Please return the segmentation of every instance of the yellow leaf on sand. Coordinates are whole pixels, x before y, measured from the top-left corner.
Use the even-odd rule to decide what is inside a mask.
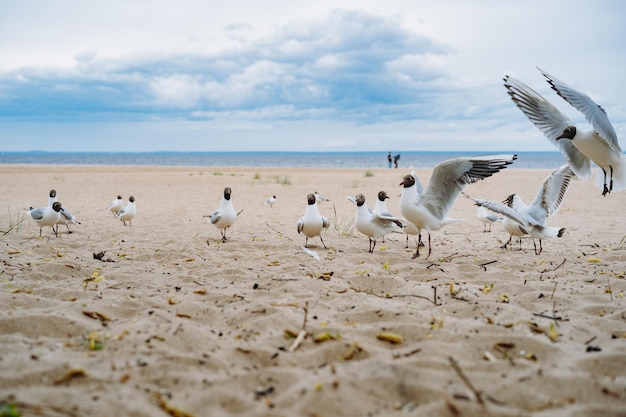
[[[593,263],[600,263],[602,260],[600,258],[592,257],[590,258],[588,258],[587,261]]]
[[[389,342],[393,344],[398,344],[403,343],[403,336],[399,334],[391,332],[382,331],[377,334],[377,339]]]

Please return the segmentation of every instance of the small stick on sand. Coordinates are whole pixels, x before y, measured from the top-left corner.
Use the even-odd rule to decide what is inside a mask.
[[[284,237],[291,241],[293,240],[290,237],[283,235],[284,234],[274,228],[266,222],[264,222],[266,226],[276,233],[282,237],[280,238]]]
[[[305,330],[301,330],[300,332],[288,350],[290,352],[292,352],[296,350],[300,345],[304,339],[306,337],[307,333]]]
[[[487,269],[486,266],[497,262],[497,260],[493,260],[493,261],[486,262],[479,265],[479,266],[483,268],[486,273]]]
[[[308,300],[303,308],[304,312],[304,316],[302,328],[295,340],[288,350],[290,352],[292,352],[296,350],[300,345],[304,339],[307,335],[306,326],[307,322],[308,310]]]
[[[473,385],[469,379],[464,373],[460,367],[457,362],[453,357],[449,356],[448,359],[452,367],[455,371],[459,377],[469,390],[473,393],[477,400],[480,404],[484,404],[481,394]]]

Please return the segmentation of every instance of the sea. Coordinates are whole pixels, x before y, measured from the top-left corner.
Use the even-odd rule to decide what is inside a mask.
[[[219,152],[47,152],[40,151],[20,152],[0,152],[0,164],[89,165],[178,166],[239,167],[312,168],[348,168],[371,169],[388,168],[387,152],[362,151],[358,152],[281,152],[261,151]],[[461,156],[470,156],[512,152],[401,151],[392,153],[399,156],[398,168],[433,168],[442,161]],[[517,152],[518,158],[508,169],[549,169],[556,168],[565,162],[560,152]]]

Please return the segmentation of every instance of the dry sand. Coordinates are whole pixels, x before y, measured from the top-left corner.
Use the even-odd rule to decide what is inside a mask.
[[[397,416],[626,416],[626,253],[625,192],[603,196],[591,181],[574,181],[560,211],[548,224],[568,228],[563,238],[545,241],[543,253],[535,255],[531,240],[508,250],[499,248],[508,236],[498,223],[486,234],[469,199],[459,198],[450,216],[466,219],[432,234],[433,253],[430,259],[411,259],[416,241],[406,250],[404,234],[390,235],[368,254],[368,239],[353,230],[354,206],[345,196],[365,193],[371,208],[378,190],[390,193],[389,210],[399,215],[399,181],[409,170],[339,170],[178,167],[1,166],[0,229],[13,229],[1,238],[2,279],[0,297],[0,404],[14,404],[22,416]],[[474,197],[502,200],[514,190],[530,203],[549,170],[507,170],[464,190]],[[40,239],[37,225],[23,214],[27,206],[45,206],[49,189],[55,188],[59,199],[82,223],[70,235],[62,225],[57,239],[47,227]],[[307,193],[315,191],[332,200],[319,205],[332,224],[323,236],[329,251],[315,238],[308,244],[322,259],[318,261],[302,250],[304,236],[297,234],[295,223],[304,211]],[[234,206],[240,214],[225,243],[219,243],[219,231],[203,217],[218,207],[224,186],[232,186]],[[138,215],[127,227],[104,209],[117,195],[136,197]],[[308,336],[292,351],[293,337],[304,329]],[[400,344],[379,338],[382,331],[403,339]],[[278,197],[273,209],[263,203],[271,194]],[[416,171],[425,184],[431,170]],[[102,262],[92,255],[105,250]]]

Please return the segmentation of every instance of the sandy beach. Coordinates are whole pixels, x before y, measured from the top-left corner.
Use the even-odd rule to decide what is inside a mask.
[[[345,196],[363,193],[372,208],[378,191],[387,190],[389,211],[399,216],[400,180],[410,169],[335,170],[187,167],[32,166],[0,165],[2,185],[0,212],[1,245],[0,338],[0,406],[13,405],[24,416],[626,416],[626,224],[623,219],[626,191],[603,197],[592,181],[573,181],[560,211],[548,223],[567,229],[562,238],[544,241],[542,254],[536,256],[531,239],[502,250],[508,235],[498,223],[486,234],[471,201],[460,196],[449,216],[465,220],[432,233],[432,257],[411,259],[416,243],[412,236],[406,249],[404,233],[390,234],[368,254],[368,238],[353,230],[355,207]],[[529,204],[550,170],[507,169],[464,190],[469,196],[501,201],[514,191]],[[317,238],[309,239],[309,249],[317,253],[319,261],[302,249],[305,238],[296,232],[296,222],[304,212],[307,194],[316,191],[330,200],[318,206],[332,224],[323,234],[328,251]],[[39,228],[24,212],[30,206],[46,206],[50,188],[82,224],[59,227],[59,238],[47,227],[39,239]],[[224,186],[233,189],[233,204],[239,215],[224,244],[206,216],[218,207]],[[104,208],[118,195],[136,198],[137,215],[127,227]],[[432,171],[416,170],[425,185]],[[264,203],[272,194],[278,198],[272,208]]]

